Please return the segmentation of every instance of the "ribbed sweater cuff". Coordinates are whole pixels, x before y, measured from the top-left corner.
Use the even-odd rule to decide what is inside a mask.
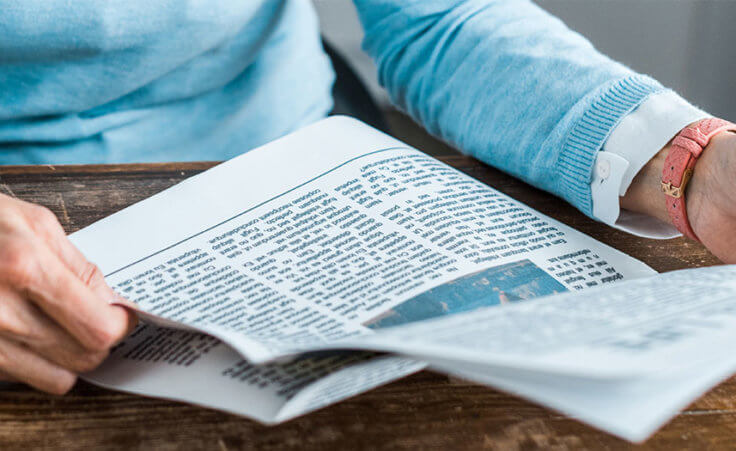
[[[587,215],[592,217],[593,210],[591,189],[590,185],[596,154],[603,146],[608,137],[624,116],[635,110],[649,95],[665,90],[656,80],[642,75],[636,75],[615,81],[598,91],[587,109],[571,130],[564,144],[558,162],[558,169],[561,175],[561,190],[563,197]]]

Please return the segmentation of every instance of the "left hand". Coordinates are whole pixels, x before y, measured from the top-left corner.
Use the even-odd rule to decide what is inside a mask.
[[[711,140],[696,164],[693,176],[685,192],[686,207],[691,227],[702,243],[717,257],[726,263],[736,263],[736,133],[722,132]],[[625,196],[621,198],[621,207],[630,210],[648,214],[666,222],[671,223],[665,204],[665,196],[661,189],[662,171],[665,159],[670,149],[668,144],[643,169],[635,178]]]

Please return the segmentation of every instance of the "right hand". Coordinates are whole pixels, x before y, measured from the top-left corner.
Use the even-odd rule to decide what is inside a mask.
[[[91,370],[99,365],[109,353],[109,349],[131,331],[136,322],[135,316],[122,307],[110,305],[110,301],[116,297],[95,265],[89,263],[67,238],[55,215],[46,208],[25,202],[0,194],[0,379],[25,383],[40,390],[56,394],[66,393],[76,382],[76,374]]]

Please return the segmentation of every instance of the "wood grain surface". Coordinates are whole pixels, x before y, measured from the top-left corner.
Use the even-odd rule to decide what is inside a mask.
[[[492,389],[429,372],[424,372],[278,426],[266,427],[240,417],[193,406],[113,392],[80,382],[69,395],[60,397],[43,394],[19,385],[0,391],[0,449],[147,449],[218,450],[241,449],[520,449],[707,449],[736,447],[736,378],[728,380],[689,407],[643,445],[636,447],[558,413]],[[56,213],[68,233],[74,231],[216,164],[203,162],[133,165],[0,167],[0,192],[47,206]],[[717,260],[699,245],[682,240],[658,241],[640,239],[593,222],[562,201],[466,157],[446,157],[442,160],[556,219],[646,262],[659,272],[717,264]]]

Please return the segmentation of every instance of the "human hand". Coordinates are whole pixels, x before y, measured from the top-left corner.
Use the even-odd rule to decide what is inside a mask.
[[[0,195],[0,379],[26,383],[38,389],[55,394],[65,394],[75,383],[77,373],[88,371],[98,366],[107,355],[110,348],[130,331],[136,322],[135,316],[122,307],[109,305],[109,301],[117,295],[107,286],[97,267],[87,261],[68,239],[54,214],[42,207]]]
[[[696,164],[692,178],[686,189],[685,195],[688,217],[693,230],[702,243],[717,257],[726,263],[736,263],[736,133],[722,132],[714,137],[707,146]],[[630,210],[649,214],[662,220],[671,223],[665,204],[665,196],[661,189],[661,181],[665,158],[669,152],[669,144],[651,160],[636,177],[625,196],[621,198],[621,206]]]

